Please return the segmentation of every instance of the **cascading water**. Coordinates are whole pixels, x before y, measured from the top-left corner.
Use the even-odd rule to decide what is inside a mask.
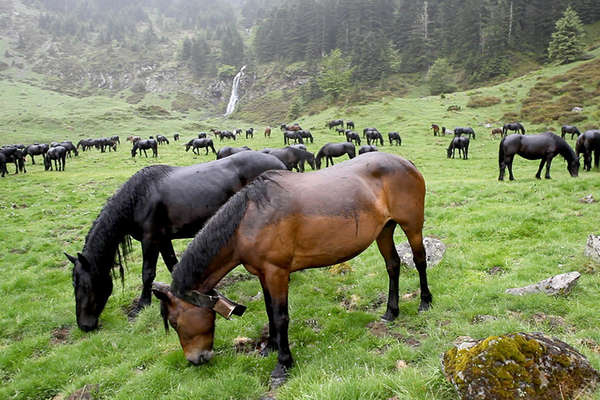
[[[243,66],[233,79],[232,89],[231,94],[224,117],[230,115],[234,110],[236,105],[239,98],[238,95],[238,91],[239,83],[244,73],[246,66]]]

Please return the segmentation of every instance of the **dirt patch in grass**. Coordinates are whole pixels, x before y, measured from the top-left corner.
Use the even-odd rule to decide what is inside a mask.
[[[269,329],[268,324],[264,324],[261,334],[259,338],[237,337],[233,340],[233,345],[236,352],[241,353],[252,353],[257,351],[261,352],[266,349],[268,343],[269,335]]]
[[[505,270],[500,266],[494,266],[488,270],[487,273],[492,276],[500,275],[504,274]]]
[[[250,273],[247,273],[243,274],[234,274],[225,276],[215,287],[217,289],[222,289],[240,282],[251,280],[253,279],[253,275],[249,274]]]
[[[51,338],[51,343],[55,345],[61,345],[66,344],[70,342],[70,327],[68,326],[62,326],[58,328],[56,328],[52,331]]]
[[[367,325],[368,330],[369,328],[370,333],[377,337],[392,337],[396,339],[400,342],[406,344],[411,347],[418,347],[421,345],[421,341],[414,336],[408,336],[395,332],[391,331],[388,324],[384,322],[380,321],[373,321]],[[427,335],[420,335],[424,338]]]
[[[93,400],[99,398],[99,390],[100,386],[97,384],[90,385],[84,385],[84,387],[73,392],[66,400]],[[55,397],[54,400],[58,400],[58,397]]]
[[[474,96],[472,97],[471,97],[467,105],[467,107],[473,108],[477,108],[488,107],[501,103],[501,99],[497,97],[491,96]]]
[[[126,98],[126,102],[130,104],[137,104],[141,102],[144,98],[145,96],[145,92],[141,93],[135,93],[131,95]]]
[[[174,99],[171,104],[171,109],[175,111],[183,112],[187,112],[191,109],[196,110],[201,110],[205,105],[204,103],[195,97],[189,94],[179,92]]]

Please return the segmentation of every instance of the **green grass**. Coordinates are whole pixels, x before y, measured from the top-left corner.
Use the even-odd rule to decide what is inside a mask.
[[[517,331],[542,331],[572,344],[600,369],[600,353],[581,342],[600,343],[597,295],[600,285],[599,266],[582,256],[587,234],[597,233],[598,205],[577,202],[590,192],[599,200],[597,169],[571,179],[561,158],[554,159],[551,181],[534,179],[538,162],[515,158],[515,182],[497,182],[497,140],[492,140],[484,123],[501,124],[504,113],[519,112],[520,102],[538,80],[569,71],[574,65],[549,68],[494,87],[478,89],[477,95],[504,99],[501,103],[478,109],[467,108],[469,93],[415,99],[387,98],[365,106],[337,107],[298,120],[303,127],[311,129],[317,141],[308,148],[315,152],[322,144],[342,138],[323,127],[326,120],[336,118],[353,119],[359,129],[374,125],[383,133],[399,131],[404,145],[381,149],[412,159],[427,181],[425,234],[439,237],[449,246],[442,262],[428,273],[434,300],[433,310],[418,315],[418,297],[400,301],[400,317],[388,327],[390,335],[377,337],[367,327],[384,313],[387,277],[381,257],[374,245],[349,263],[353,270],[343,275],[331,274],[327,268],[295,273],[290,282],[290,341],[296,362],[287,384],[278,390],[277,399],[455,399],[455,394],[440,372],[440,356],[460,334],[481,337]],[[111,97],[74,98],[18,82],[0,81],[0,123],[3,128],[0,144],[119,135],[142,135],[182,133],[182,142],[160,147],[159,159],[131,158],[126,143],[115,153],[86,152],[68,161],[66,172],[44,172],[40,164],[28,165],[28,173],[0,178],[0,255],[0,383],[0,397],[21,399],[64,398],[87,384],[99,384],[99,399],[258,399],[268,391],[268,380],[277,358],[235,352],[233,341],[238,335],[258,339],[266,320],[258,279],[241,280],[223,290],[228,296],[250,307],[242,319],[218,320],[215,341],[216,357],[207,365],[193,368],[185,359],[175,334],[164,335],[156,301],[133,322],[129,323],[124,310],[139,293],[141,285],[141,252],[136,242],[122,289],[118,281],[101,319],[102,329],[86,334],[76,328],[70,264],[61,252],[80,252],[86,234],[107,198],[132,174],[144,166],[159,163],[182,165],[212,160],[215,156],[195,156],[184,151],[181,143],[212,126],[226,129],[254,126],[258,131],[254,140],[239,139],[235,144],[256,148],[282,146],[281,134],[274,128],[271,140],[262,138],[263,125],[222,119],[200,120],[195,112],[145,118],[123,99]],[[583,273],[577,286],[569,297],[526,296],[517,298],[503,294],[507,288],[533,283],[552,275],[573,270]],[[431,123],[449,127],[473,125],[478,135],[471,143],[469,161],[447,159],[445,153],[450,137],[432,137]],[[418,289],[417,273],[406,269],[401,272],[400,295],[411,293]],[[531,318],[536,312],[563,317],[567,325],[558,327]],[[159,260],[157,280],[170,282],[166,269]],[[473,317],[485,313],[497,319],[474,324]],[[525,122],[529,132],[538,132],[547,126]],[[184,252],[188,239],[175,242],[177,254]],[[490,276],[486,271],[500,266],[504,273]],[[406,360],[408,367],[397,371],[397,360]],[[449,105],[461,105],[460,112],[446,112]],[[401,232],[396,232],[397,243],[406,240]],[[165,105],[144,100],[143,105]],[[246,274],[241,267],[232,274]],[[285,121],[272,120],[273,127]]]

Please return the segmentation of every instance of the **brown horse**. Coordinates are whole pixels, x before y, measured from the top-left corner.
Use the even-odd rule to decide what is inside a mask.
[[[269,126],[268,125],[265,129],[264,134],[265,139],[266,137],[270,138],[271,134],[271,127]]]
[[[241,315],[244,308],[223,298],[212,288],[239,263],[259,278],[262,286],[269,323],[268,350],[278,350],[278,362],[271,375],[273,387],[283,382],[293,361],[288,342],[288,293],[290,273],[308,268],[328,266],[351,259],[359,254],[375,240],[384,259],[389,279],[387,308],[382,318],[389,321],[398,317],[398,288],[400,260],[394,244],[393,235],[396,225],[400,226],[408,238],[420,279],[420,311],[428,310],[433,299],[427,284],[425,251],[422,234],[424,218],[425,183],[422,175],[412,163],[398,156],[381,152],[372,152],[321,171],[305,174],[281,171],[264,173],[225,203],[196,236],[173,271],[171,286],[159,283],[153,284],[153,292],[161,301],[161,311],[166,327],[170,324],[177,332],[186,358],[195,365],[208,361],[212,356],[216,311],[228,317],[232,314]]]
[[[503,130],[500,128],[495,128],[491,130],[491,136],[492,138],[498,135],[501,137],[503,137]]]
[[[438,136],[438,135],[440,131],[440,127],[438,125],[434,124],[432,124],[431,127],[433,130],[434,136]]]

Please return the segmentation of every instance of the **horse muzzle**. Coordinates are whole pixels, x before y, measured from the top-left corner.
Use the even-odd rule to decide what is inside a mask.
[[[214,351],[201,350],[203,351],[195,351],[191,353],[186,353],[185,355],[187,360],[194,365],[198,366],[199,365],[206,363],[212,359],[214,355]]]

